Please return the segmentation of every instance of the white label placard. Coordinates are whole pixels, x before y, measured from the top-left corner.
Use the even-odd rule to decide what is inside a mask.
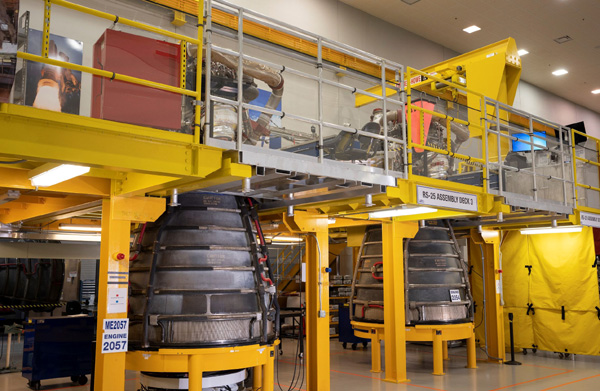
[[[420,204],[471,211],[478,211],[478,200],[477,195],[446,190],[422,186],[417,186],[417,203]]]
[[[451,289],[450,291],[449,289],[451,302],[457,302],[461,301],[460,292],[458,289]]]
[[[128,334],[129,326],[128,328],[129,319],[125,318],[120,319],[104,319],[103,323],[102,344],[102,353],[111,353],[126,352],[128,347]]]
[[[501,294],[502,286],[502,284],[500,280],[496,280],[496,294]]]
[[[592,213],[582,212],[580,212],[580,220],[582,225],[587,226],[593,227],[600,228],[600,215]]]
[[[127,304],[128,288],[108,288],[108,294],[107,313],[127,313]]]

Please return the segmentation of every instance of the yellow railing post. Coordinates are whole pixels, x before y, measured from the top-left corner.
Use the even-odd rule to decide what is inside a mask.
[[[41,53],[42,57],[47,58],[49,53],[50,29],[51,5],[51,0],[44,0],[44,10],[43,29],[42,44]]]
[[[577,167],[577,159],[575,145],[575,130],[571,128],[571,143],[572,153],[573,175],[573,183],[575,195],[574,205],[575,209],[579,204],[578,200],[579,200],[578,192]]]
[[[194,116],[194,144],[200,144],[200,138],[201,128],[200,124],[201,120],[201,108],[200,104],[202,92],[202,79],[201,75],[202,71],[202,52],[203,48],[204,8],[204,0],[199,0],[198,3],[197,44],[198,45],[197,56],[198,57],[196,75],[196,94],[195,98],[196,100]],[[206,65],[210,70],[210,63]]]
[[[481,152],[482,152],[481,157],[483,161],[482,166],[482,176],[483,178],[482,185],[486,193],[489,191],[488,185],[490,178],[488,177],[489,173],[487,164],[489,163],[486,158],[487,154],[487,136],[488,138],[487,129],[487,122],[486,120],[487,114],[485,111],[485,98],[480,98],[480,112],[482,116],[480,119],[480,125],[482,129],[482,134],[481,145],[482,143]]]
[[[412,179],[413,171],[412,167],[413,161],[412,162],[413,157],[412,152],[413,147],[412,142],[412,120],[411,89],[411,85],[412,69],[407,67],[407,74],[405,79],[406,85],[406,115],[406,143],[407,153],[408,175],[408,179]]]
[[[181,42],[180,40],[180,88],[185,89],[186,87],[186,78],[187,56],[187,42],[182,40]]]

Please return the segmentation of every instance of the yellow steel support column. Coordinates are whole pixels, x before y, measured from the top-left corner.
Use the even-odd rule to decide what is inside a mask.
[[[109,272],[128,273],[129,267],[130,221],[113,219],[113,205],[111,200],[104,200],[102,207],[102,225],[101,248],[98,282],[98,300],[97,333],[94,389],[103,391],[124,390],[125,380],[125,353],[118,353],[102,354],[102,346],[103,320],[111,318],[127,318],[126,311],[118,313],[109,313],[108,306],[109,293],[112,289],[128,287],[128,279],[121,284],[109,284]]]
[[[165,200],[160,198],[148,199],[142,197],[125,199],[115,197],[102,201],[102,229],[98,283],[97,341],[96,347],[94,391],[111,391],[124,390],[125,384],[125,352],[113,353],[102,353],[102,345],[103,324],[105,319],[127,319],[127,298],[129,263],[130,227],[132,221],[153,221],[160,216],[165,207]],[[124,290],[125,305],[120,307],[117,302]]]
[[[259,365],[254,367],[253,372],[253,386],[252,390],[255,391],[259,390],[263,384],[262,365]]]
[[[475,369],[477,368],[476,363],[476,346],[475,335],[474,330],[472,334],[467,340],[467,368],[471,369]]]
[[[443,368],[443,344],[448,342],[442,341],[442,330],[432,329],[433,351],[433,375],[444,375]]]
[[[447,341],[444,341],[443,345],[442,343],[443,360],[447,361],[449,360],[448,351],[448,345]]]
[[[315,237],[311,235],[307,237],[306,248],[307,259],[306,272],[306,300],[307,360],[307,383],[309,391],[328,391],[330,387],[329,300],[328,285],[329,287],[328,274],[324,271],[328,265],[329,253],[327,219],[322,219],[324,224],[315,224]]]
[[[403,238],[413,238],[418,230],[417,223],[392,221],[382,223],[382,239],[383,273],[385,277],[383,281],[384,289],[384,323],[385,345],[385,381],[397,383],[408,381],[406,374],[406,354],[404,286]]]
[[[188,367],[189,373],[188,371],[189,383],[189,391],[202,391],[202,355],[190,355],[188,359],[189,361]]]
[[[274,359],[268,359],[263,366],[263,378],[261,391],[274,391]],[[311,387],[307,389],[312,390]],[[328,386],[327,390],[330,388]],[[326,383],[329,385],[329,382]]]
[[[378,339],[380,338],[373,338],[375,339],[371,339],[371,348],[372,352],[371,357],[372,365],[371,372],[375,373],[379,373],[382,372],[381,357],[381,340]]]
[[[500,239],[498,231],[485,231],[481,234],[472,229],[471,234],[470,246],[482,246],[485,266],[483,277],[485,281],[485,320],[487,336],[487,348],[490,361],[501,362],[505,360],[505,346],[503,306],[501,305],[500,284],[500,274],[501,272],[499,264],[500,244]],[[480,248],[475,248],[475,253],[480,253]]]
[[[329,257],[329,244],[327,216],[307,212],[297,211],[293,218],[293,223],[289,217],[284,217],[284,223],[289,227],[293,226],[293,230],[308,233],[306,237],[306,323],[307,345],[306,354],[307,376],[307,391],[330,391],[330,348],[329,325],[329,277],[327,272]],[[272,370],[265,366],[263,375],[265,379],[270,379],[273,375]]]

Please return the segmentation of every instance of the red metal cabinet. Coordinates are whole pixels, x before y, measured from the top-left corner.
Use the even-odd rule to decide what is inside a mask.
[[[94,76],[92,88],[92,117],[158,128],[178,130],[181,128],[181,95],[152,88]],[[170,85],[178,87],[180,74],[180,49],[179,45],[114,30],[106,30],[94,46],[94,67],[121,74]]]

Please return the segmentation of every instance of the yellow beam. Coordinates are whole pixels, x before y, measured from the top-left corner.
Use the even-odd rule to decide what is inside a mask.
[[[210,174],[206,178],[200,179],[193,177],[174,178],[169,176],[165,176],[135,173],[129,173],[125,175],[123,179],[116,182],[115,195],[143,195],[147,194],[159,196],[167,196],[171,190],[176,188],[181,192],[186,192],[241,180],[252,176],[252,167],[250,166],[237,163],[232,163],[231,159],[227,158],[222,161],[221,168]]]
[[[178,177],[189,176],[202,178],[221,168],[222,149],[193,144],[193,136],[132,125],[8,104],[0,104],[0,128],[5,129],[11,128],[11,132],[0,132],[0,143],[3,155],[45,162],[72,163],[125,172],[137,172]]]
[[[232,182],[239,181],[245,178],[250,178],[252,175],[252,167],[247,165],[232,162],[231,159],[223,159],[222,166],[220,169],[208,175],[202,179],[191,179],[186,178],[169,184],[170,188],[176,188],[183,192],[191,191],[215,186]],[[165,191],[159,192],[150,192],[150,194],[157,195],[166,195]],[[242,187],[240,182],[240,189]]]
[[[385,381],[396,383],[408,381],[406,369],[405,307],[403,242],[404,238],[412,238],[418,232],[418,224],[393,221],[382,224],[382,238],[383,272],[386,277],[383,282],[384,294],[384,323],[385,345]]]
[[[165,211],[166,205],[166,198],[146,197],[113,197],[111,200],[112,204],[111,209],[111,218],[117,220],[122,220],[141,223],[141,222],[154,221]]]
[[[0,223],[9,224],[62,210],[71,207],[87,203],[96,199],[95,198],[82,196],[44,197],[34,196],[22,196],[17,200],[9,202],[0,206]]]
[[[98,196],[102,197],[110,195],[110,179],[98,178],[87,176],[80,176],[60,183],[53,186],[43,188],[43,193],[66,193],[80,195]],[[21,190],[35,190],[28,177],[28,170],[0,167],[0,187]]]

